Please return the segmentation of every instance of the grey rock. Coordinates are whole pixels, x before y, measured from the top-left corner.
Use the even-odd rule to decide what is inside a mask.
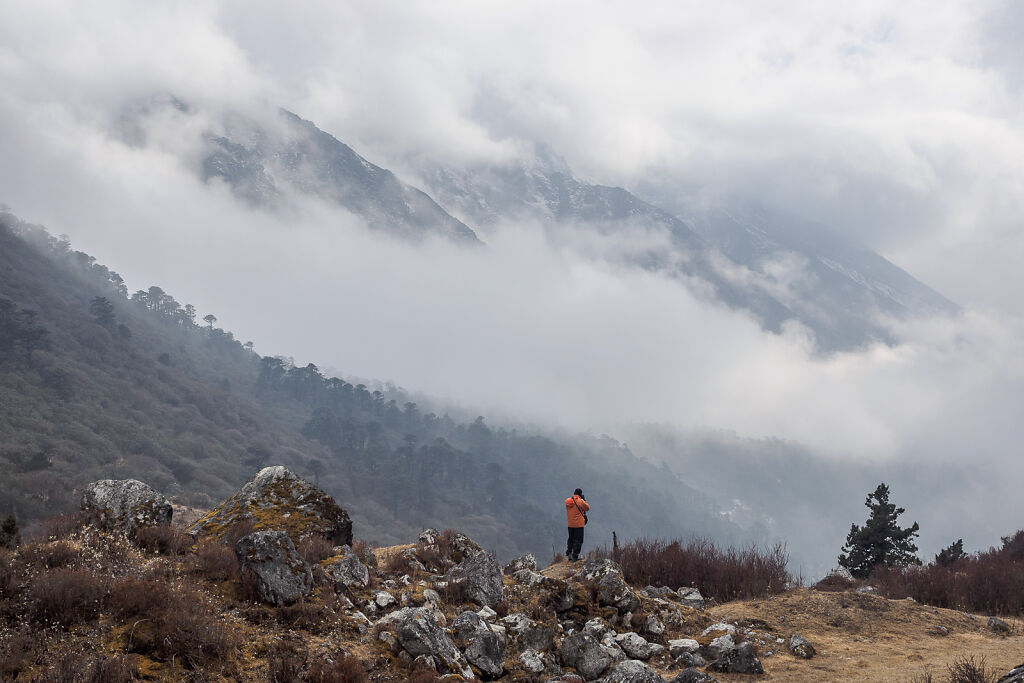
[[[715,679],[694,667],[690,667],[685,669],[672,679],[671,683],[710,683],[715,681]]]
[[[435,659],[429,655],[418,655],[413,661],[412,668],[415,670],[424,670],[437,671],[437,664]]]
[[[453,622],[457,642],[462,644],[465,657],[471,664],[475,666],[487,677],[496,678],[502,674],[505,655],[504,643],[474,611],[464,611]]]
[[[685,653],[693,653],[699,651],[700,645],[695,639],[674,639],[668,641],[668,646],[670,655],[675,658]]]
[[[243,570],[250,572],[255,579],[257,595],[261,601],[274,605],[283,605],[290,604],[309,594],[313,585],[313,578],[309,567],[302,559],[289,536],[284,531],[260,531],[244,537],[235,544],[235,553]]]
[[[618,662],[628,660],[628,656],[615,640],[615,632],[613,631],[604,635],[600,642],[602,647],[614,662]]]
[[[437,591],[428,588],[424,590],[422,594],[425,604],[430,605],[438,605],[441,599],[440,595]]]
[[[397,654],[400,650],[400,645],[395,635],[390,632],[385,630],[380,632],[378,635],[378,639],[387,645],[392,654]]]
[[[628,655],[632,658],[642,660],[646,660],[655,655],[664,651],[664,647],[654,643],[650,643],[642,637],[635,633],[629,632],[616,635],[614,639],[617,645]]]
[[[441,536],[440,532],[437,530],[432,528],[428,528],[419,533],[418,541],[426,545],[435,545]]]
[[[999,679],[997,683],[1024,683],[1024,662]]]
[[[804,659],[810,659],[815,656],[816,651],[812,644],[805,638],[794,633],[790,638],[788,644],[789,651],[795,656]]]
[[[586,680],[593,680],[599,677],[608,667],[612,661],[611,657],[607,654],[593,637],[583,633],[575,633],[563,639],[561,649],[561,664],[572,667]]]
[[[1012,633],[1012,628],[1008,622],[993,616],[988,619],[987,625],[989,629],[995,633],[1002,635],[1006,635]]]
[[[525,649],[520,655],[518,659],[526,672],[536,674],[540,673],[545,670],[545,665],[537,651],[530,649]]]
[[[518,635],[531,626],[535,625],[535,622],[522,612],[516,612],[503,617],[500,621],[511,631],[515,634]]]
[[[674,660],[677,665],[685,667],[703,667],[707,664],[707,660],[698,652],[694,652],[690,653],[683,653],[677,657]]]
[[[394,624],[398,640],[404,650],[412,656],[428,655],[437,659],[441,673],[456,673],[468,678],[473,676],[465,658],[442,628],[431,610],[424,608],[404,608],[389,615],[388,623]]]
[[[874,586],[868,585],[864,585],[866,586],[861,586],[855,589],[855,593],[863,594],[878,595],[878,589]]]
[[[481,605],[492,607],[498,604],[503,596],[503,584],[501,570],[495,558],[492,554],[480,551],[468,556],[448,572],[445,579],[450,583],[460,583],[464,584],[467,594],[471,600]]]
[[[523,569],[516,572],[512,575],[514,580],[518,583],[531,587],[538,585],[545,580],[544,576],[538,572],[527,569]]]
[[[455,556],[453,559],[458,563],[469,557],[477,554],[483,552],[482,548],[466,535],[460,532],[456,532],[452,536],[450,544]]]
[[[736,647],[734,637],[730,634],[726,633],[711,640],[710,644],[703,650],[710,659],[718,659],[723,653],[731,650]]]
[[[614,606],[621,613],[634,611],[640,605],[639,600],[624,579],[621,570],[617,564],[611,560],[593,560],[586,562],[576,575],[581,582],[595,583],[598,593],[598,597],[602,604]]]
[[[641,591],[645,596],[653,598],[663,598],[674,594],[674,591],[670,588],[666,586],[656,587],[652,585],[648,585]]]
[[[731,649],[723,651],[716,660],[709,665],[710,669],[724,673],[763,674],[764,670],[750,643],[744,642]]]
[[[334,582],[336,588],[343,586],[348,586],[360,588],[365,587],[369,584],[370,576],[368,568],[352,550],[350,546],[344,544],[340,550],[340,554],[336,560],[326,567],[327,573]]]
[[[588,634],[599,640],[603,638],[605,634],[612,630],[605,620],[600,617],[595,617],[584,624],[582,631]]]
[[[522,630],[521,637],[522,646],[542,652],[546,652],[552,649],[554,641],[555,631],[553,627],[540,624],[534,624]]]
[[[502,572],[506,575],[513,575],[520,571],[526,570],[531,571],[536,571],[537,567],[537,562],[536,557],[532,554],[527,554],[514,559],[505,565]]]
[[[717,632],[725,632],[731,635],[735,635],[736,631],[736,627],[731,624],[723,622],[718,622],[706,628],[702,633],[702,635],[708,635]]]
[[[162,525],[170,525],[174,509],[168,499],[143,482],[132,479],[124,480],[100,480],[86,486],[81,499],[81,509],[95,517],[99,526],[123,530],[129,537],[133,537],[138,529]]]
[[[642,662],[634,660],[627,660],[614,665],[611,670],[600,680],[604,683],[664,683],[664,679],[648,666]]]
[[[665,630],[665,626],[655,615],[651,614],[647,618],[645,622],[645,631],[653,635],[658,636],[664,635]]]
[[[677,593],[682,604],[697,609],[702,609],[706,606],[706,601],[698,589],[692,588],[680,588]]]
[[[497,617],[497,612],[488,606],[484,606],[479,610],[477,612],[481,619],[487,621],[491,621]]]
[[[944,637],[949,636],[951,632],[949,628],[940,625],[936,625],[929,628],[926,632],[927,634],[940,637]]]
[[[393,605],[396,603],[396,599],[391,593],[384,591],[378,591],[374,597],[374,601],[378,607],[384,609]]]

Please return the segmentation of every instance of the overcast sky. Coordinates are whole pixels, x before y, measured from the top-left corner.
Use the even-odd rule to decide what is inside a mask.
[[[1020,450],[1019,407],[1024,396],[1022,203],[1024,199],[1024,5],[1010,2],[646,2],[460,2],[385,0],[370,2],[96,2],[0,0],[0,199],[25,220],[43,223],[125,276],[133,290],[154,284],[210,313],[257,348],[422,390],[487,410],[587,429],[646,419],[793,438],[831,455],[959,457],[984,452],[1009,464]],[[453,165],[508,160],[526,141],[545,141],[589,181],[631,187],[643,182],[765,200],[854,236],[966,308],[961,320],[923,321],[901,331],[904,344],[819,359],[800,330],[767,335],[745,316],[700,303],[678,281],[614,268],[547,241],[539,226],[519,226],[472,253],[441,244],[413,247],[369,235],[352,219],[313,205],[286,221],[252,211],[196,179],[184,139],[135,150],[110,134],[123,107],[162,92],[208,107],[285,106],[340,138],[375,163],[400,170],[415,153]]]

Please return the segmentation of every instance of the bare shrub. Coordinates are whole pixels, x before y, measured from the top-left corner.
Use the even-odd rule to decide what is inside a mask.
[[[301,674],[303,659],[292,643],[280,643],[271,648],[267,653],[268,669],[268,683],[298,683],[302,681]]]
[[[555,564],[562,563],[566,561],[566,556],[560,553],[555,553],[552,558],[551,564]]]
[[[998,680],[998,675],[994,673],[989,674],[986,670],[984,658],[976,662],[973,656],[968,657],[960,656],[955,659],[954,662],[947,667],[949,675],[949,683],[994,683]]]
[[[139,613],[128,636],[128,651],[150,656],[156,659],[181,663],[187,668],[196,669],[209,661],[223,659],[237,646],[237,637],[232,630],[219,622],[206,608],[200,595],[189,589],[177,587],[171,589],[163,604],[154,604],[151,610]]]
[[[112,657],[100,656],[91,660],[83,660],[83,656],[78,653],[67,653],[50,666],[37,681],[41,683],[125,683],[138,680],[136,667],[124,657]]]
[[[435,547],[430,547],[420,543],[415,549],[414,553],[417,560],[422,564],[429,569],[440,570],[445,569],[445,560],[440,550]]]
[[[221,537],[221,542],[228,547],[233,549],[240,539],[252,533],[255,527],[255,522],[251,519],[242,519],[229,527]]]
[[[17,573],[15,563],[15,553],[5,549],[0,549],[0,600],[5,600],[13,597],[16,591],[17,583]]]
[[[158,525],[150,527],[143,527],[136,531],[134,540],[141,549],[154,554],[171,555],[184,555],[190,550],[194,542],[193,538],[188,534],[169,525]]]
[[[1005,538],[1003,547],[965,557],[948,567],[934,564],[923,567],[889,568],[881,567],[875,570],[873,580],[882,595],[894,598],[912,597],[919,602],[939,607],[977,612],[1012,614],[1024,614],[1024,561],[1014,560],[1017,540],[1023,538],[1019,532],[1016,536]]]
[[[23,670],[27,668],[33,663],[34,655],[34,649],[39,639],[26,626],[9,636],[6,643],[0,650],[0,680],[15,680]]]
[[[333,554],[333,544],[322,536],[314,535],[303,539],[299,544],[297,550],[307,564],[314,565],[327,558]]]
[[[365,669],[361,660],[347,653],[343,653],[330,660],[320,660],[312,664],[306,675],[306,680],[310,683],[364,683],[368,680]]]
[[[405,679],[405,683],[434,683],[440,680],[440,676],[436,671],[426,668],[418,668]]]
[[[28,611],[31,618],[36,622],[42,624],[55,623],[65,627],[75,623],[92,620],[97,617],[103,605],[107,591],[106,581],[88,571],[76,569],[57,568],[40,574],[31,582],[28,593],[29,597]]]
[[[299,629],[315,633],[321,633],[328,630],[335,615],[328,609],[322,605],[301,600],[295,603],[277,609],[277,620],[283,625],[291,629]]]
[[[385,572],[396,575],[413,574],[413,567],[410,558],[400,552],[389,555],[385,564]]]
[[[149,614],[166,608],[172,601],[172,591],[170,586],[164,581],[156,579],[141,579],[133,577],[126,577],[116,580],[111,588],[107,604],[112,613],[117,617],[126,619]]]
[[[232,579],[238,576],[239,564],[233,549],[221,544],[208,542],[200,544],[196,554],[196,560],[199,571],[204,577],[216,581]]]
[[[827,592],[841,592],[852,588],[856,586],[856,581],[840,574],[831,572],[813,586],[815,590]]]
[[[75,565],[80,560],[81,552],[64,539],[52,542],[31,544],[22,549],[21,558],[24,563],[36,567],[48,568],[69,567]]]
[[[611,551],[606,547],[591,552],[590,557],[595,559],[610,558],[619,563],[626,579],[636,585],[663,585],[675,588],[696,585],[703,595],[724,601],[756,597],[783,592],[790,577],[786,571],[788,556],[781,543],[764,550],[753,546],[742,549],[731,548],[721,549],[708,539],[697,539],[687,542],[640,538]]]
[[[43,539],[56,540],[65,538],[87,525],[90,521],[91,517],[88,513],[82,512],[66,513],[41,520],[42,532]]]
[[[378,564],[376,556],[372,549],[365,540],[360,539],[355,541],[351,547],[354,553],[367,565],[376,568]]]

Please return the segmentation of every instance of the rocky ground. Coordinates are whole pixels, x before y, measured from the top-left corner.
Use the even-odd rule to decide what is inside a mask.
[[[0,675],[6,680],[72,681],[189,680],[313,681],[548,680],[636,683],[749,680],[824,681],[911,681],[932,672],[939,681],[958,656],[984,657],[988,670],[1004,674],[1024,660],[1022,624],[883,598],[868,592],[822,592],[803,588],[758,600],[708,605],[696,589],[630,586],[612,561],[559,562],[539,571],[535,558],[526,555],[501,568],[493,556],[460,532],[428,529],[407,545],[370,549],[353,541],[349,516],[322,492],[283,468],[265,468],[223,505],[200,516],[173,511],[184,531],[167,525],[171,508],[160,494],[137,482],[99,482],[85,494],[85,517],[52,526],[45,537],[0,554]]]

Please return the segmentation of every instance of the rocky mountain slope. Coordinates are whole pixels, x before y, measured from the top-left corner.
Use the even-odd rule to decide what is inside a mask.
[[[720,603],[693,586],[632,587],[612,559],[556,563],[540,571],[533,556],[523,556],[501,567],[493,554],[460,532],[424,529],[413,544],[373,549],[345,544],[351,531],[334,534],[347,514],[321,491],[280,466],[263,469],[228,500],[182,531],[168,523],[166,498],[139,481],[101,481],[88,486],[81,515],[51,524],[42,537],[0,551],[0,675],[15,680],[130,680],[409,681],[512,680],[647,683],[747,680],[907,680],[968,661],[957,655],[983,655],[990,671],[1009,671],[1018,661],[1023,639],[1020,624],[884,598],[870,593],[775,589],[753,600]],[[1019,667],[1000,680],[1019,683],[1024,674]]]

